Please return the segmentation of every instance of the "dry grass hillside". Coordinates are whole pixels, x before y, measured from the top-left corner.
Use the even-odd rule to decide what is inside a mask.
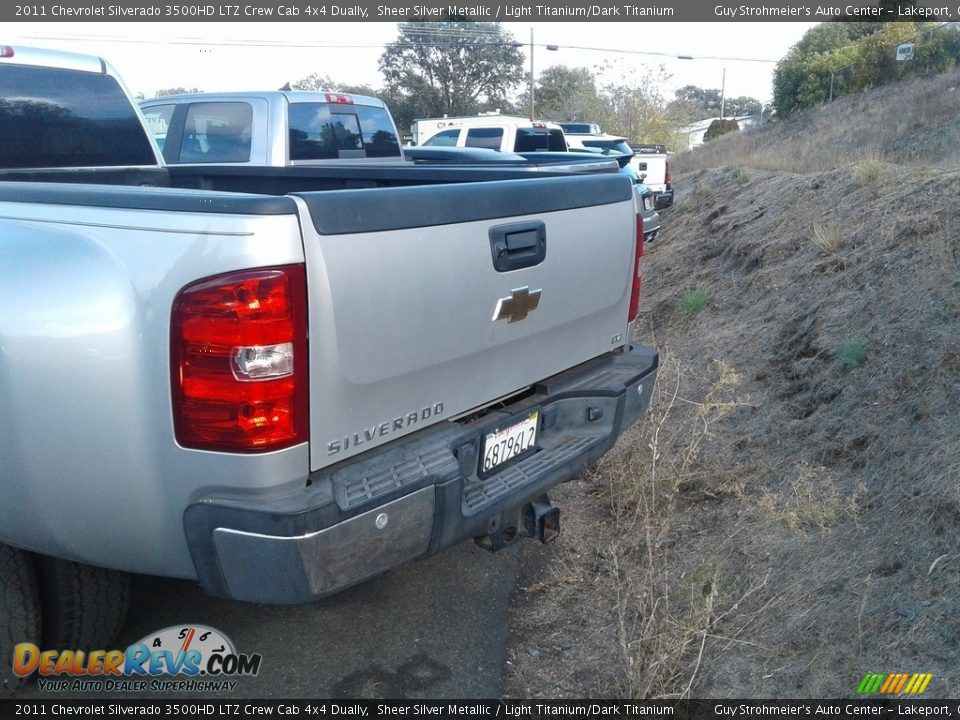
[[[552,550],[525,546],[514,604],[508,694],[515,697],[853,697],[864,672],[933,672],[926,696],[960,697],[960,168],[957,164],[957,74],[847,99],[772,129],[731,138],[680,160],[677,205],[665,214],[663,238],[648,248],[639,339],[660,348],[662,368],[652,412],[590,476],[561,487],[553,499],[564,511],[564,534]],[[937,144],[952,131],[953,146]]]
[[[789,121],[722,137],[689,153],[678,156],[674,171],[681,173],[733,163],[751,168],[805,173],[814,172],[866,158],[919,167],[960,163],[960,69],[929,78],[894,84],[837,99],[834,103],[800,113]]]

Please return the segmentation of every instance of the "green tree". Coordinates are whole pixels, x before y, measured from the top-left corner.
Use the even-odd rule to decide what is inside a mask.
[[[708,142],[720,136],[731,132],[735,132],[739,130],[739,125],[735,120],[721,119],[714,119],[711,123],[704,135],[704,142]]]
[[[368,85],[355,85],[337,82],[333,80],[328,76],[315,72],[291,84],[290,89],[295,90],[335,92],[379,97],[381,91]]]
[[[318,91],[325,91],[336,92],[338,91],[334,83],[329,76],[314,72],[306,77],[289,84],[291,90]]]
[[[402,137],[409,136],[412,123],[415,118],[425,116],[419,110],[416,99],[388,87],[381,90],[376,96],[385,102]]]
[[[719,116],[722,104],[725,116],[736,116],[758,114],[760,109],[760,101],[750,96],[726,97],[721,104],[721,90],[716,88],[706,89],[691,85],[687,85],[675,91],[675,98],[666,106],[666,112],[676,125],[687,125],[695,121],[714,116]]]
[[[571,68],[557,65],[546,68],[538,77],[535,89],[535,106],[537,117],[559,121],[571,121],[575,120],[601,123],[609,114],[609,110],[597,87],[597,78],[593,71],[586,67]],[[529,92],[525,87],[516,104],[521,108],[529,107]]]
[[[417,114],[424,117],[470,114],[486,108],[501,107],[506,104],[508,95],[523,77],[523,57],[513,36],[498,23],[452,22],[407,22],[399,25],[401,35],[395,42],[388,44],[379,60],[379,66],[391,93],[409,99]]]
[[[617,78],[601,86],[601,95],[609,109],[609,116],[601,122],[607,132],[627,138],[631,142],[658,143],[674,146],[676,139],[676,128],[666,110],[667,104],[661,90],[670,77],[663,66],[648,68],[640,72],[629,71],[617,62],[606,66],[607,74]]]
[[[721,89],[706,89],[693,85],[687,85],[675,91],[675,100],[670,103],[677,110],[684,109],[690,116],[690,120],[707,117],[719,114],[721,102]]]
[[[731,98],[726,98],[724,102],[724,116],[727,117],[759,114],[761,103],[759,100],[750,96],[738,96]]]
[[[781,116],[829,100],[831,79],[834,98],[872,86],[891,82],[919,74],[942,71],[955,66],[960,59],[960,35],[951,26],[928,22],[876,22],[852,21],[841,18],[834,22],[823,23],[810,29],[777,65],[774,74],[774,106]],[[907,40],[915,44],[913,60],[898,62],[895,57],[896,47]],[[879,6],[892,8],[916,5],[914,0],[882,0]]]
[[[960,35],[955,26],[944,26],[934,23],[917,23],[919,41],[916,46],[912,65],[918,72],[929,73],[940,73],[955,67],[960,60]]]

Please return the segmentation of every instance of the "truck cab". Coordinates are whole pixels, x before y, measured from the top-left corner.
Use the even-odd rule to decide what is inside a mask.
[[[535,121],[520,117],[495,114],[474,116],[415,120],[411,127],[414,144],[426,147],[458,147],[483,148],[506,152],[567,151],[567,144],[562,128],[554,123]]]
[[[156,98],[140,102],[144,118],[168,165],[195,164],[230,164],[272,166],[305,165],[344,160],[353,161],[403,159],[397,131],[386,105],[379,99],[353,94],[307,91],[264,91],[260,92],[192,93]]]

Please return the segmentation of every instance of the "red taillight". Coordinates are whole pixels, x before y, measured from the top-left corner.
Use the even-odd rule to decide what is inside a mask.
[[[541,122],[533,122],[531,126],[535,129],[544,129],[546,128],[546,124]]]
[[[15,53],[13,48],[9,46],[0,45],[0,58],[6,58],[13,57]]]
[[[638,313],[640,293],[642,282],[641,265],[644,249],[644,232],[643,219],[641,214],[637,212],[636,219],[636,231],[635,254],[633,266],[632,286],[628,314],[628,322],[632,322],[636,317]]]
[[[671,183],[671,176],[670,172],[669,161],[665,161],[665,183],[667,184]]]
[[[174,424],[177,441],[184,447],[237,452],[263,452],[285,448],[306,441],[308,424],[306,298],[305,273],[302,264],[231,273],[206,279],[183,288],[174,301],[171,324],[171,365]]]
[[[325,93],[325,97],[327,102],[332,103],[349,104],[353,104],[353,99],[347,95],[335,93]]]

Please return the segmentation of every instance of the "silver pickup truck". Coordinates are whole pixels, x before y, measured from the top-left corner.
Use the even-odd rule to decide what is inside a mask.
[[[142,101],[140,105],[147,125],[159,147],[167,164],[241,164],[278,166],[325,163],[345,160],[382,162],[389,159],[401,161],[402,153],[396,126],[385,104],[379,99],[353,94],[286,90],[278,91],[179,94]]]
[[[631,343],[639,295],[642,242],[631,183],[619,173],[572,174],[524,168],[400,162],[312,167],[165,166],[136,106],[110,66],[99,58],[0,46],[0,335],[0,658],[9,658],[12,645],[27,640],[53,647],[102,648],[123,622],[130,572],[191,579],[216,596],[268,603],[307,602],[471,537],[495,549],[524,534],[548,541],[558,530],[558,515],[545,493],[597,460],[648,407],[657,368],[657,352]],[[10,689],[19,680],[0,662],[0,685]]]

